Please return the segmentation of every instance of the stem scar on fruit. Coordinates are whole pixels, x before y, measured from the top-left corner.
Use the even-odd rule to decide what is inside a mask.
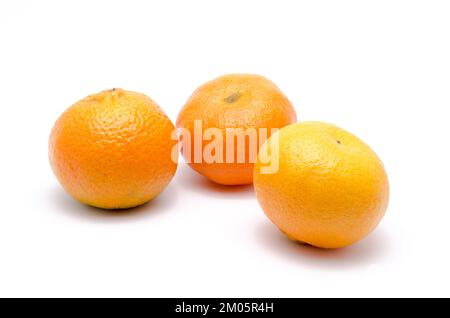
[[[223,100],[228,103],[233,103],[237,101],[242,95],[242,93],[238,92],[236,92],[231,94]]]

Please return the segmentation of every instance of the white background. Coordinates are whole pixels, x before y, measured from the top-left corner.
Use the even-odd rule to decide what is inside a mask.
[[[450,76],[450,3],[446,1],[166,1],[11,1],[0,1],[0,136],[1,140],[0,189],[0,296],[270,296],[450,296],[449,208]],[[356,245],[340,250],[326,251],[291,243],[266,219],[255,198],[252,187],[221,187],[208,182],[182,164],[167,190],[151,203],[127,212],[113,213],[82,206],[64,193],[51,172],[47,156],[47,140],[54,122],[67,107],[89,94],[114,87],[143,92],[156,100],[173,121],[187,98],[198,85],[219,75],[235,72],[261,73],[274,81],[295,104],[299,120],[319,120],[334,123],[354,133],[371,145],[384,161],[391,183],[391,200],[387,215],[374,233]]]

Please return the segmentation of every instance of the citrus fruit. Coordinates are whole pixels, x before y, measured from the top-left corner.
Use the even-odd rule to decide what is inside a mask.
[[[83,203],[96,207],[108,209],[121,209],[134,207],[143,204],[158,195],[169,183],[177,168],[177,162],[171,158],[172,147],[176,146],[177,140],[170,140],[174,126],[157,104],[145,95],[120,89],[111,89],[85,98],[67,109],[55,123],[49,141],[49,157],[52,168],[57,178],[66,191],[73,197]]]
[[[349,245],[362,239],[375,228],[383,217],[388,204],[389,188],[387,176],[383,164],[371,148],[355,136],[344,130],[333,125],[319,122],[304,122],[287,126],[271,137],[260,150],[254,172],[254,182],[257,198],[265,213],[274,224],[291,239],[322,248],[337,248]],[[278,167],[271,173],[264,172],[264,168],[269,163]]]
[[[261,76],[249,74],[228,74],[215,79],[200,86],[190,97],[180,112],[177,121],[177,128],[187,130],[189,136],[183,138],[190,138],[189,145],[180,148],[186,160],[192,168],[202,175],[217,183],[225,185],[234,185],[251,184],[253,176],[253,167],[259,147],[272,133],[272,129],[283,127],[296,121],[296,113],[288,99],[273,82]],[[214,138],[197,138],[195,123],[201,125],[201,131],[205,133],[210,129],[214,132],[215,141],[220,148],[210,152],[214,158],[210,160],[204,157],[210,143]],[[200,153],[200,160],[194,160],[194,153],[198,145]]]

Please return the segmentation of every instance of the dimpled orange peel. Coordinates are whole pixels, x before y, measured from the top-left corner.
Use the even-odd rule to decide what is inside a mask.
[[[251,74],[229,74],[217,78],[202,85],[192,94],[180,112],[177,119],[177,128],[184,128],[190,132],[191,139],[192,155],[195,146],[194,135],[194,121],[200,121],[203,129],[217,129],[222,132],[223,140],[223,162],[195,162],[191,158],[187,158],[189,165],[200,174],[217,183],[225,185],[239,185],[252,183],[254,162],[251,158],[250,142],[246,141],[243,149],[239,149],[237,142],[227,149],[226,142],[227,129],[255,129],[258,141],[260,137],[259,128],[267,129],[267,136],[271,135],[271,128],[281,128],[296,121],[296,113],[290,102],[277,86],[265,77]],[[239,151],[245,152],[245,160],[239,162],[236,157]],[[225,158],[231,149],[234,154],[234,160],[230,163]],[[200,151],[204,151],[209,141],[203,140]],[[255,158],[258,149],[255,149]],[[182,150],[186,159],[186,153]]]
[[[337,248],[347,246],[360,240],[372,232],[382,219],[388,204],[389,190],[388,179],[383,164],[371,148],[355,136],[333,125],[319,122],[304,122],[287,126],[271,137],[261,148],[254,169],[254,185],[259,203],[267,216],[275,225],[291,239],[322,248]],[[279,166],[275,173],[265,173],[261,168],[268,165],[269,157],[272,165]]]
[[[170,138],[174,127],[166,115],[155,102],[143,94],[119,89],[111,89],[89,96],[67,109],[55,123],[49,141],[49,155],[51,166],[59,182],[71,196],[81,202],[95,207],[107,209],[122,209],[138,206],[156,197],[168,184],[175,173],[177,166],[177,155],[174,150],[174,160],[172,160],[172,149],[178,142]]]

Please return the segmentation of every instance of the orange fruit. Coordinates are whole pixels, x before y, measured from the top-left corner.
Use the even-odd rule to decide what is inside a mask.
[[[254,172],[254,185],[259,203],[270,220],[291,239],[323,248],[337,248],[349,245],[362,239],[375,228],[383,217],[388,204],[389,188],[387,176],[383,164],[371,148],[355,136],[344,130],[333,125],[317,122],[302,122],[285,127],[271,137],[260,150]],[[270,174],[261,170],[269,164],[279,167]]]
[[[171,158],[172,147],[176,146],[177,140],[170,140],[174,126],[166,115],[155,102],[145,95],[120,89],[112,89],[89,96],[67,109],[56,122],[49,139],[49,157],[52,168],[57,178],[66,191],[78,201],[96,207],[108,209],[120,209],[138,206],[157,196],[168,185],[176,170],[178,163]]]
[[[267,129],[267,138],[271,133],[270,128],[281,128],[296,121],[296,114],[290,102],[277,86],[269,80],[261,76],[249,74],[228,74],[215,79],[200,86],[190,97],[180,112],[176,122],[177,127],[189,131],[190,141],[189,157],[184,146],[181,150],[186,160],[192,168],[202,175],[217,183],[225,185],[234,185],[251,184],[253,176],[253,167],[261,140],[265,141],[260,132],[260,128]],[[212,128],[221,133],[221,140],[215,140],[222,145],[223,153],[217,154],[216,161],[194,160],[195,144],[195,121],[201,121],[202,132]],[[211,141],[202,139],[199,148],[203,155]],[[227,135],[230,136],[228,140],[235,140],[232,144],[227,145]],[[254,136],[255,144],[249,139]],[[243,142],[239,144],[240,137]],[[255,132],[252,136],[249,132]]]

